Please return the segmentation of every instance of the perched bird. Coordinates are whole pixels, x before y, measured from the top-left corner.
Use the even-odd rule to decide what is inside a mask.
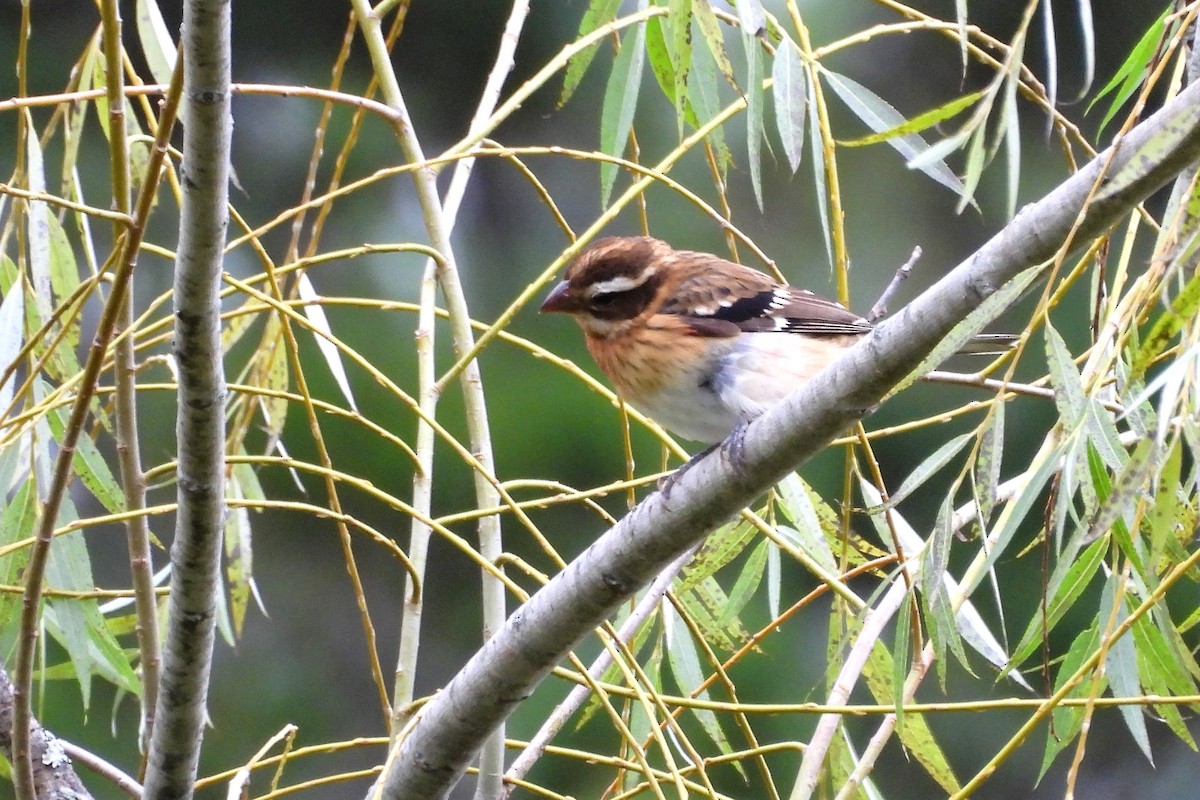
[[[778,283],[766,274],[707,253],[680,250],[652,237],[614,237],[597,240],[575,258],[562,280],[543,301],[541,313],[570,313],[583,329],[589,353],[626,401],[677,435],[714,445],[797,389],[872,329],[871,323],[837,303],[803,290]],[[1003,336],[980,337],[978,352],[998,352],[1008,348]]]

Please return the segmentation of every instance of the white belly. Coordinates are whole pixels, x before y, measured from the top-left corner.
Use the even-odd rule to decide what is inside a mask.
[[[710,444],[722,441],[739,422],[756,418],[809,380],[840,355],[858,337],[814,338],[781,332],[756,332],[741,335],[732,341],[729,351],[715,359],[708,366],[686,374],[650,395],[630,398],[633,405],[674,433],[686,438]]]

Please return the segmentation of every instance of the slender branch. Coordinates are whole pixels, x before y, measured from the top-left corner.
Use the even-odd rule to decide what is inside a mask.
[[[505,779],[510,785],[510,794],[513,781],[522,780],[545,751],[550,742],[587,698],[590,692],[590,685],[580,682],[544,721],[535,735],[505,773]],[[642,625],[658,607],[674,579],[693,556],[695,550],[689,550],[660,573],[632,612],[617,631],[616,638],[628,645]],[[613,661],[613,650],[604,648],[586,671],[594,680],[599,681]]]
[[[486,735],[526,697],[569,648],[668,563],[792,469],[816,453],[910,372],[963,317],[1020,272],[1053,257],[1067,239],[1078,243],[1094,236],[1200,156],[1200,87],[1191,87],[1145,122],[1130,131],[1116,150],[1104,153],[1039,202],[1024,209],[1001,233],[813,380],[747,427],[738,468],[730,470],[721,451],[698,462],[673,485],[669,504],[659,493],[649,497],[512,615],[508,623],[425,708],[390,763],[382,785],[384,798],[444,798]]]
[[[47,192],[39,191],[32,191],[0,182],[0,193],[31,201],[37,201],[96,217],[100,219],[107,219],[121,226],[127,226],[133,222],[129,214],[106,209],[99,208],[82,203],[69,200]]]
[[[142,786],[132,777],[108,761],[94,753],[66,740],[59,740],[60,745],[69,757],[92,772],[106,779],[129,797],[138,800],[142,793]]]
[[[843,705],[847,702],[872,651],[882,635],[886,625],[897,613],[910,589],[906,582],[895,581],[880,600],[867,611],[862,620],[861,628],[856,633],[853,646],[845,658],[826,701],[826,705]],[[810,797],[816,779],[820,773],[811,773],[803,768],[812,762],[819,766],[823,761],[823,756],[808,758],[809,750],[823,755],[827,752],[834,739],[843,717],[837,714],[826,714],[821,716],[805,750],[806,756],[803,763],[801,773],[790,795],[790,800]],[[902,626],[908,624],[906,620],[901,620],[896,623]],[[892,657],[901,658],[904,654],[894,653]]]
[[[445,297],[455,351],[460,355],[471,350],[474,342],[469,311],[450,240],[452,220],[447,214],[438,191],[434,170],[425,166],[412,174],[431,245],[443,256],[436,269],[438,282]],[[425,162],[422,146],[416,134],[394,71],[378,16],[372,12],[367,0],[353,0],[352,5],[358,18],[385,101],[400,115],[401,122],[396,127],[402,150],[409,161],[416,163]],[[471,448],[486,474],[495,475],[491,436],[480,369],[477,361],[473,361],[462,371],[461,382]],[[481,764],[480,792],[486,796],[499,796],[503,757],[503,728],[496,725],[495,735]],[[502,625],[506,615],[503,585],[484,574],[484,640],[489,639]],[[493,564],[502,553],[500,521],[496,514],[479,519],[480,555]],[[477,503],[481,508],[498,504],[499,493],[485,474],[476,471],[473,475]],[[524,15],[519,1],[510,20],[510,31],[519,31]],[[508,48],[504,46],[498,64],[503,65]],[[486,92],[483,103],[489,103]]]
[[[176,530],[171,552],[172,572],[160,689],[146,772],[144,800],[192,797],[203,730],[214,634],[215,601],[225,508],[224,414],[226,389],[221,359],[219,294],[224,241],[226,237],[231,128],[230,53],[230,4],[221,0],[186,0],[184,8],[181,60],[184,64],[187,119],[181,168],[183,193],[173,299],[176,324],[174,349],[179,375],[177,431],[178,467]]]
[[[922,254],[922,249],[917,245],[908,259],[897,271],[883,293],[871,309],[867,317],[868,321],[874,324],[883,319],[888,313],[888,306],[903,281],[907,279],[911,273],[916,262]]]
[[[438,264],[431,256],[426,263],[421,285],[416,341],[419,395],[423,417],[432,418],[443,390],[436,378],[434,351],[437,276]],[[396,737],[408,721],[407,715],[400,712],[412,703],[420,637],[423,599],[410,582],[406,587],[396,671],[396,683],[393,702],[397,712],[392,731]],[[527,0],[516,0],[501,40],[501,45],[471,124],[471,130],[481,127],[494,110],[504,81],[513,66],[515,49],[528,9]],[[432,515],[433,451],[433,429],[424,422],[418,422],[416,450],[419,467],[413,478],[413,506],[428,517]],[[473,156],[457,160],[443,204],[446,226],[453,228],[475,160]],[[414,516],[410,528],[409,550],[415,566],[423,576],[430,532],[430,528]],[[499,610],[498,618],[489,618],[487,622],[494,631],[503,623],[504,596],[489,595],[492,600],[490,606]],[[374,11],[378,17],[381,13],[378,5]],[[503,744],[501,740],[497,745],[502,753]]]
[[[143,184],[134,209],[134,222],[125,233],[112,282],[112,292],[103,310],[78,385],[77,393],[55,462],[51,480],[42,506],[37,535],[31,549],[25,572],[25,585],[13,679],[14,717],[12,752],[14,786],[18,798],[33,798],[33,776],[30,762],[29,739],[31,721],[30,696],[35,646],[38,635],[40,603],[45,571],[58,515],[72,472],[72,461],[79,438],[84,428],[101,369],[111,342],[156,192],[182,88],[181,72],[177,69],[159,121],[159,130]]]
[[[160,657],[156,596],[154,583],[148,517],[138,512],[146,508],[146,485],[142,470],[137,413],[135,342],[132,335],[121,335],[134,326],[133,276],[125,295],[117,327],[114,358],[115,366],[116,449],[126,507],[132,514],[125,523],[133,587],[136,599],[136,624],[142,693],[139,745],[143,754],[147,750],[156,707]],[[116,0],[104,0],[102,8],[107,97],[109,120],[110,164],[114,207],[127,216],[130,210],[130,167],[126,127],[120,15]],[[122,226],[115,225],[118,236]]]

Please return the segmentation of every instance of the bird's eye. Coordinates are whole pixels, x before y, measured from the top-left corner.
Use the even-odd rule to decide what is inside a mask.
[[[591,303],[595,306],[604,307],[610,305],[616,300],[620,293],[614,292],[607,292],[596,295],[591,298]]]

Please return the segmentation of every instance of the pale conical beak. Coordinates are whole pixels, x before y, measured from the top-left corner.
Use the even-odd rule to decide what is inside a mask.
[[[571,288],[568,282],[564,280],[555,287],[545,299],[539,309],[539,313],[574,313],[581,310],[582,306],[576,296],[571,292]]]

